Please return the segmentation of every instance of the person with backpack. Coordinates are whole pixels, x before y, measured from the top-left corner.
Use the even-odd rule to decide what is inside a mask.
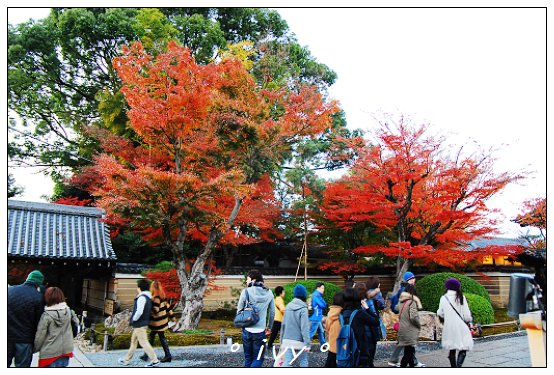
[[[262,273],[257,269],[252,269],[247,276],[246,283],[246,287],[241,293],[237,307],[237,314],[243,310],[247,304],[247,300],[252,304],[259,315],[259,320],[254,324],[242,328],[242,338],[244,354],[244,367],[262,367],[265,356],[265,342],[266,336],[270,334],[274,319],[275,309],[273,294],[264,284],[264,279]]]
[[[466,299],[461,290],[461,283],[455,278],[451,278],[445,281],[446,292],[440,299],[437,315],[444,320],[441,343],[443,349],[449,350],[449,359],[451,367],[461,367],[465,359],[467,351],[473,349],[473,338],[468,326],[472,321],[472,316]],[[457,360],[456,357],[456,351],[459,351]]]
[[[318,282],[314,291],[311,296],[311,304],[313,312],[309,318],[310,324],[310,339],[312,339],[317,331],[320,344],[323,345],[326,343],[324,331],[322,323],[323,314],[323,310],[327,307],[327,305],[323,297],[325,286],[322,282]]]
[[[78,319],[66,303],[63,291],[57,287],[48,287],[45,292],[44,298],[46,306],[39,322],[34,342],[34,352],[39,351],[39,358],[38,367],[67,367],[69,363],[69,359],[73,356],[74,345],[72,324],[78,324]]]
[[[405,289],[407,285],[415,285],[416,281],[415,275],[412,272],[408,271],[403,274],[403,281],[399,289],[395,295],[390,299],[390,308],[395,314],[399,314],[398,308],[398,304],[399,298],[402,293]],[[400,354],[403,349],[401,346],[396,346],[388,362],[388,365],[394,367],[400,367]],[[414,358],[415,367],[426,367],[426,365],[422,363],[415,357]]]
[[[268,352],[271,352],[273,344],[275,340],[281,329],[282,320],[285,309],[285,305],[284,300],[285,292],[283,286],[277,286],[274,290],[276,296],[274,300],[275,308],[275,313],[274,322],[271,330],[271,334],[268,342],[267,347]]]
[[[366,367],[369,349],[366,326],[378,326],[378,320],[370,314],[368,305],[366,299],[362,299],[358,290],[354,288],[349,288],[344,291],[344,305],[343,309],[339,315],[340,327],[336,342],[337,350],[337,367]]]
[[[167,301],[165,292],[160,282],[154,279],[150,286],[150,292],[152,296],[152,308],[150,321],[148,326],[150,330],[149,337],[149,343],[153,346],[156,335],[159,337],[164,353],[164,357],[160,359],[160,362],[171,362],[172,357],[167,340],[164,333],[169,327],[169,320],[173,318],[173,311]],[[140,358],[141,360],[145,361],[149,358],[145,352]]]
[[[159,365],[160,362],[157,357],[155,352],[149,342],[147,335],[147,327],[149,323],[152,309],[152,296],[149,290],[149,282],[145,279],[140,279],[137,283],[137,290],[138,294],[134,301],[133,309],[130,320],[130,324],[133,328],[130,347],[125,357],[117,359],[119,364],[126,366],[128,366],[137,348],[138,344],[144,349],[150,361],[145,367],[153,367]]]
[[[343,308],[344,304],[344,294],[341,290],[333,295],[333,303],[330,307],[325,324],[325,331],[327,332],[329,345],[328,351],[328,355],[324,367],[329,368],[337,368],[336,357],[337,350],[336,341],[341,327],[340,325],[339,316]]]
[[[286,306],[281,327],[280,338],[281,336],[281,351],[284,351],[283,363],[282,367],[290,367],[296,362],[301,367],[308,367],[308,355],[311,345],[311,340],[309,336],[309,330],[308,307],[306,302],[307,294],[307,289],[301,284],[297,284],[293,290],[293,300]]]
[[[416,290],[414,284],[408,284],[400,296],[399,301],[400,308],[399,315],[398,344],[399,346],[404,347],[404,354],[402,358],[400,367],[415,367],[415,363],[414,359],[415,353],[415,345],[417,344],[421,327],[418,310],[421,309],[421,303],[415,294]]]

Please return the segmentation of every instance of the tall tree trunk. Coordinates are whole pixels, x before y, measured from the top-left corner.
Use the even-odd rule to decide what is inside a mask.
[[[411,264],[410,260],[399,256],[397,260],[397,269],[395,281],[393,289],[393,293],[396,293],[400,287],[403,280],[403,276],[406,271],[408,271]]]
[[[204,272],[205,264],[218,242],[225,233],[215,226],[211,230],[207,241],[201,254],[199,254],[191,268],[191,272],[187,274],[184,267],[184,261],[182,262],[183,268],[177,268],[177,274],[179,278],[181,289],[181,295],[180,300],[183,307],[183,311],[180,321],[175,325],[174,332],[191,329],[197,329],[200,322],[202,311],[204,306],[203,302],[203,298],[208,285],[208,277]],[[238,215],[243,199],[235,196],[235,205],[227,221],[227,224],[230,229]],[[174,259],[174,264],[179,262]]]

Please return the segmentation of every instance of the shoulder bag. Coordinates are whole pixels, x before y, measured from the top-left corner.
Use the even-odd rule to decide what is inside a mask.
[[[254,325],[260,320],[259,313],[253,304],[249,301],[249,295],[247,289],[245,289],[245,295],[246,299],[244,308],[238,312],[234,320],[234,325],[239,328],[248,327]]]

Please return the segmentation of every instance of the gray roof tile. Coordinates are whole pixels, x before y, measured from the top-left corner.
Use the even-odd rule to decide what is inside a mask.
[[[85,259],[116,260],[116,256],[112,248],[108,225],[100,221],[104,214],[103,210],[96,208],[43,203],[8,200],[8,255],[22,257]]]

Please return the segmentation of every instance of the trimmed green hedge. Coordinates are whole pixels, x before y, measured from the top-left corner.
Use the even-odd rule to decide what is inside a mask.
[[[335,293],[341,291],[342,289],[334,284],[318,280],[302,280],[284,285],[283,286],[285,293],[285,304],[288,304],[293,298],[293,290],[296,285],[301,284],[306,288],[308,293],[307,298],[315,291],[317,282],[321,282],[325,285],[325,289],[323,297],[328,307],[324,310],[323,314],[326,315],[329,307],[332,305],[333,297]]]
[[[422,279],[417,281],[416,285],[417,293],[422,303],[424,310],[433,312],[437,311],[439,305],[440,297],[444,294],[446,290],[444,286],[445,281],[450,278],[455,278],[459,280],[462,286],[462,290],[463,294],[474,294],[483,297],[490,305],[490,296],[484,287],[472,278],[457,273],[445,272],[437,273],[423,277]]]
[[[463,293],[466,298],[473,318],[474,323],[486,324],[490,324],[494,323],[494,311],[492,306],[490,302],[481,296],[469,293]]]

